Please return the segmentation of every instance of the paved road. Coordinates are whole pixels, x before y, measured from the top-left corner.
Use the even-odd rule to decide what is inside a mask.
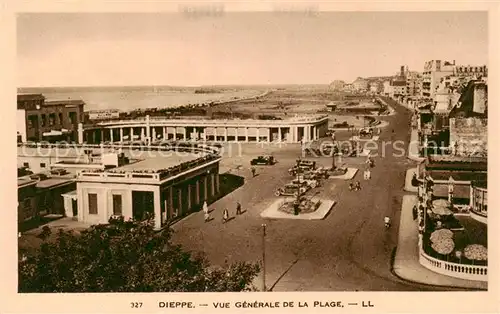
[[[352,192],[347,189],[347,182],[333,180],[320,194],[339,202],[323,221],[287,220],[269,220],[259,217],[260,212],[273,202],[275,189],[287,180],[286,170],[294,161],[298,154],[298,148],[291,146],[274,154],[281,161],[276,166],[259,169],[260,175],[250,179],[248,169],[242,169],[239,173],[247,178],[245,185],[212,205],[214,220],[203,224],[203,213],[196,213],[174,225],[175,234],[174,241],[183,244],[187,249],[204,252],[212,263],[220,265],[237,261],[261,261],[262,248],[261,223],[267,223],[266,252],[266,273],[267,287],[272,287],[273,291],[408,291],[437,289],[404,282],[391,273],[391,254],[397,243],[397,234],[405,172],[410,163],[402,153],[400,157],[391,156],[394,150],[391,145],[386,145],[385,157],[376,157],[371,181],[365,183],[362,179],[362,171],[358,172],[356,179],[362,182],[362,192]],[[391,123],[381,135],[381,141],[405,141],[398,146],[406,148],[409,138],[409,112],[404,108],[396,107],[397,115],[383,118]],[[225,206],[234,214],[237,199],[247,212],[225,224],[220,223],[221,212]],[[394,224],[388,232],[383,225],[384,215],[391,216]],[[348,163],[361,165],[364,160],[352,159]],[[348,137],[348,133],[339,136]]]

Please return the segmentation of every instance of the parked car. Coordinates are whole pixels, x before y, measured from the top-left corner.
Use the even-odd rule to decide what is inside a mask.
[[[284,185],[284,187],[280,188],[279,187],[275,193],[276,196],[297,196],[300,189],[300,194],[306,193],[309,188],[307,185],[301,184],[300,184],[289,183]]]
[[[275,158],[273,156],[269,155],[265,156],[258,156],[258,157],[251,160],[250,164],[253,165],[273,165],[277,162]]]
[[[297,179],[292,180],[292,183],[295,184],[305,184],[311,188],[315,188],[318,186],[320,186],[320,182],[317,180],[311,177],[310,173],[309,175],[305,175],[301,176]]]

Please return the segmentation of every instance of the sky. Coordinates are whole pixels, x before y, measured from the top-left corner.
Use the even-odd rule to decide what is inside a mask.
[[[194,18],[175,13],[22,13],[17,17],[17,83],[19,87],[64,86],[170,85],[177,86],[277,84],[327,84],[336,79],[351,81],[358,77],[392,75],[398,71],[401,65],[407,65],[410,70],[423,71],[424,62],[433,59],[456,60],[457,64],[487,65],[488,55],[487,12],[319,12],[314,15],[261,12],[234,13],[228,12],[221,16]]]

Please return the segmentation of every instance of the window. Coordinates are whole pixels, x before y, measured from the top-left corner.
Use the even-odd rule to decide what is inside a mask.
[[[46,163],[40,163],[40,168],[45,168],[46,167]]]
[[[113,215],[122,215],[122,195],[118,195],[113,195]]]
[[[98,205],[97,200],[98,202],[97,195],[98,194],[93,193],[89,193],[88,196],[89,214],[97,215],[98,213]]]
[[[76,112],[69,112],[68,114],[70,121],[71,124],[76,124],[77,117]]]
[[[56,117],[54,113],[51,113],[49,116],[49,125],[52,126],[56,123],[55,122]]]
[[[29,163],[28,162],[24,162],[23,165],[23,167],[29,168]]]

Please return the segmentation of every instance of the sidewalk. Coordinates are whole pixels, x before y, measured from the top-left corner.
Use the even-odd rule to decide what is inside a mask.
[[[397,248],[393,268],[395,273],[401,278],[406,280],[429,285],[467,288],[472,289],[487,289],[488,283],[486,282],[464,280],[435,273],[422,266],[419,262],[418,239],[418,234],[417,223],[412,218],[412,207],[416,203],[417,197],[413,195],[405,195],[403,197]]]
[[[418,188],[413,186],[412,185],[411,183],[413,175],[417,170],[417,168],[411,168],[406,171],[405,184],[404,191],[415,193],[419,192],[418,191]]]
[[[412,130],[411,133],[410,142],[408,148],[408,158],[412,160],[420,162],[424,160],[424,158],[420,157],[419,154],[418,135],[418,134],[417,130]]]

